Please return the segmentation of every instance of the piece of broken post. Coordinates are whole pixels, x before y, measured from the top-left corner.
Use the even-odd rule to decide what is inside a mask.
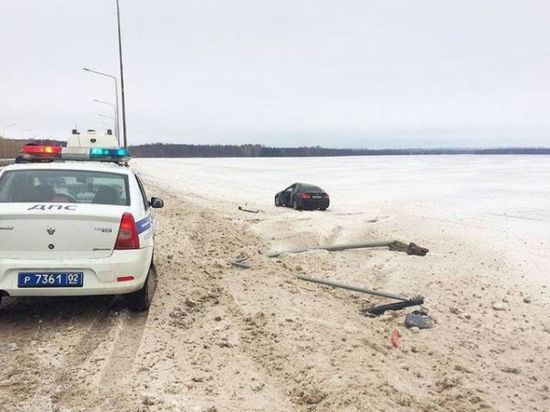
[[[361,243],[354,243],[326,246],[315,246],[307,248],[290,250],[278,252],[274,252],[267,254],[268,257],[273,258],[284,254],[295,253],[299,253],[317,250],[336,251],[340,251],[352,249],[385,247],[389,247],[392,250],[423,256],[428,253],[428,249],[421,248],[413,243],[409,245],[396,240],[392,240],[388,241],[369,242]]]
[[[241,268],[246,269],[252,268],[252,266],[248,264],[242,263],[241,262],[243,261],[230,261],[231,265],[237,267]]]
[[[385,297],[401,301],[408,301],[408,298],[396,294],[359,287],[322,279],[314,278],[307,276],[302,275],[298,275],[297,278],[305,281],[348,290],[369,294],[374,296]]]
[[[259,209],[255,210],[251,210],[243,208],[240,206],[238,206],[238,210],[250,213],[259,213]]]

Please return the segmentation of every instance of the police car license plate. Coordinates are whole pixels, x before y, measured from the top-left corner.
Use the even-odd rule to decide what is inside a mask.
[[[18,275],[18,287],[23,288],[31,288],[35,287],[39,288],[48,287],[83,287],[83,272],[20,272]]]

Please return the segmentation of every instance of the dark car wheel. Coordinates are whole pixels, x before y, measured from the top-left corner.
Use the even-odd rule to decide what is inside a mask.
[[[326,211],[326,208],[320,208],[320,211]]]
[[[295,199],[292,204],[293,209],[296,210],[300,210],[301,208],[299,206],[297,201]]]
[[[283,204],[281,204],[279,196],[277,196],[279,195],[275,196],[275,206],[278,207],[279,207]]]
[[[129,309],[133,311],[144,311],[148,310],[153,298],[156,289],[157,283],[157,275],[156,270],[153,265],[151,265],[145,282],[143,287],[139,290],[135,292],[125,295],[125,296]]]

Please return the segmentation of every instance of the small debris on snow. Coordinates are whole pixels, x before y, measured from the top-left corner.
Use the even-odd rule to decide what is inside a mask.
[[[318,404],[326,398],[327,394],[318,389],[314,387],[306,387],[302,388],[297,388],[293,391],[293,395],[297,398],[297,404],[304,404],[313,405]]]
[[[494,304],[493,302],[492,308],[497,311],[506,311],[507,309],[507,305],[501,302],[495,302]]]
[[[185,303],[185,305],[191,308],[196,306],[197,304],[196,302],[188,298],[186,298]]]
[[[458,315],[462,313],[462,310],[456,307],[450,307],[449,310],[449,312],[453,314]]]
[[[151,406],[156,404],[156,399],[153,397],[149,395],[145,395],[143,399],[143,404],[147,406]]]
[[[436,387],[437,391],[441,393],[441,392],[454,388],[462,384],[462,378],[459,376],[454,376],[450,375],[452,376],[446,376],[442,379],[436,382]]]
[[[400,345],[400,338],[401,336],[398,330],[396,329],[394,329],[391,334],[390,340],[392,345],[394,348],[398,348]]]
[[[455,365],[454,370],[460,372],[464,372],[469,374],[473,373],[473,370],[469,368],[468,367],[463,365],[457,365],[459,364]]]

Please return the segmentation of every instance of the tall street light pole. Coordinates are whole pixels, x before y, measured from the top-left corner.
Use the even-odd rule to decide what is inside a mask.
[[[83,68],[83,70],[110,78],[114,80],[115,88],[115,96],[116,102],[115,100],[116,109],[115,107],[116,113],[116,119],[117,117],[116,124],[116,135],[119,140],[119,146],[120,144],[120,140],[119,117],[119,113],[118,100],[119,102],[118,93],[118,80],[115,75],[114,77],[113,75],[97,71],[87,68]]]
[[[119,122],[118,109],[117,105],[109,102],[97,99],[92,100],[97,103],[99,103],[112,106],[114,108],[115,114],[115,119],[114,117],[115,123],[115,135],[117,136],[118,144],[120,147]]]
[[[119,0],[116,0],[117,21],[118,33],[119,58],[120,71],[121,89],[122,118],[123,134],[123,140],[125,149],[127,146],[127,138],[126,121],[125,102],[124,79],[123,70],[122,47],[121,34],[120,11]]]

